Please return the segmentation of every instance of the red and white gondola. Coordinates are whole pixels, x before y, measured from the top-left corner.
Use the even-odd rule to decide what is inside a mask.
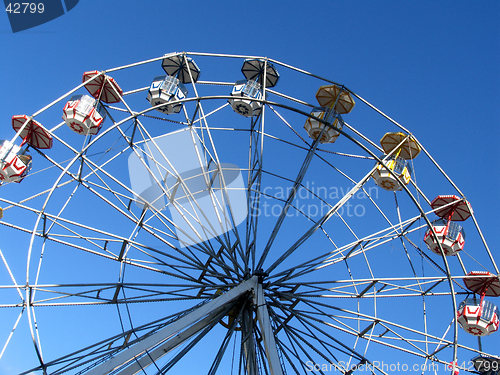
[[[467,298],[460,304],[457,313],[457,320],[461,327],[467,332],[476,336],[487,336],[497,331],[500,324],[498,307],[491,302],[485,299],[485,296],[494,296],[498,297],[500,294],[500,281],[498,276],[485,271],[471,271],[464,279],[465,286],[471,291],[480,295],[480,299],[475,298]]]
[[[17,183],[21,182],[26,176],[31,169],[32,159],[30,155],[21,154],[21,149],[19,146],[12,144],[10,141],[4,140],[0,142],[0,183],[16,182]]]
[[[62,118],[71,130],[79,134],[86,135],[96,135],[99,131],[105,119],[105,112],[98,100],[87,95],[77,95],[70,98],[70,99],[63,108],[63,114]]]
[[[432,230],[428,229],[424,237],[424,241],[430,250],[437,254],[441,254],[441,247],[445,256],[453,256],[464,249],[465,243],[465,232],[462,226],[455,221],[465,221],[472,213],[470,206],[466,200],[454,195],[442,195],[437,197],[431,202],[431,206],[435,211],[436,215],[441,218],[432,222]]]

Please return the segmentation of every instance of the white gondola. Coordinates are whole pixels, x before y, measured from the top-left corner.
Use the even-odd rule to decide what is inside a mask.
[[[159,76],[154,79],[148,91],[147,99],[153,107],[163,104],[165,104],[160,107],[155,108],[161,112],[167,114],[179,113],[182,108],[183,104],[178,102],[178,101],[186,98],[188,91],[178,78],[169,75],[165,76]]]
[[[244,116],[249,117],[255,116],[260,114],[262,107],[262,102],[259,101],[262,97],[261,85],[257,82],[252,80],[240,80],[242,81],[237,81],[233,87],[231,94],[232,98],[228,100],[229,103],[235,112]]]
[[[437,254],[441,254],[439,244],[441,244],[445,256],[453,256],[464,249],[465,241],[465,232],[462,226],[454,222],[450,221],[449,223],[444,219],[437,219],[432,222],[432,226],[437,236],[437,242],[429,228],[424,237],[424,241],[430,250]]]
[[[482,303],[475,299],[465,299],[459,306],[457,314],[457,319],[461,327],[470,334],[477,336],[485,336],[498,331],[499,325],[498,308],[494,304],[484,299]]]
[[[310,138],[315,140],[320,136],[319,143],[334,143],[337,139],[340,134],[340,130],[342,130],[342,123],[336,116],[336,112],[332,109],[328,109],[318,108],[320,109],[315,109],[311,112],[311,116],[317,117],[317,118],[325,120],[331,126],[328,126],[316,119],[312,117],[308,118],[305,123],[304,128],[307,132]]]
[[[96,135],[99,131],[105,119],[105,112],[104,110],[97,100],[87,95],[78,95],[72,97],[66,104],[63,110],[63,119],[70,129],[79,134],[86,135]]]
[[[30,155],[19,155],[20,147],[16,145],[14,145],[9,141],[3,140],[5,141],[0,141],[0,183],[13,182],[21,182],[28,173],[31,168],[31,163],[32,159]]]
[[[237,81],[234,85],[231,94],[232,98],[227,100],[235,112],[246,117],[256,116],[260,114],[263,106],[261,100],[265,98],[263,86],[267,89],[275,86],[279,79],[279,75],[273,64],[268,61],[261,59],[246,59],[243,64],[241,71],[247,80]]]

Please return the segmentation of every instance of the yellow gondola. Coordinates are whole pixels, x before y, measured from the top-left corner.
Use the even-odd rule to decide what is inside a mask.
[[[387,133],[381,139],[380,143],[384,151],[385,165],[379,163],[372,176],[376,184],[382,188],[389,191],[397,191],[402,190],[402,184],[407,185],[411,179],[411,169],[408,161],[414,158],[420,153],[421,149],[416,140],[411,136],[401,132]],[[386,157],[387,154],[392,154],[388,157]]]

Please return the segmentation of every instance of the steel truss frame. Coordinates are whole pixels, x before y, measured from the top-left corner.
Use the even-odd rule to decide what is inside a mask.
[[[340,169],[329,157],[335,156],[385,164],[388,156],[380,158],[381,148],[355,126],[345,122],[341,135],[355,146],[355,152],[337,152],[304,137],[293,123],[294,116],[311,117],[308,111],[315,106],[303,99],[263,86],[262,114],[251,119],[249,128],[217,126],[211,119],[227,109],[230,95],[205,95],[203,90],[208,87],[230,87],[233,82],[199,81],[189,85],[192,95],[181,101],[183,105],[182,120],[153,115],[154,107],[134,111],[133,96],[147,91],[147,87],[135,88],[123,93],[121,105],[106,105],[106,111],[111,124],[94,137],[84,139],[80,147],[61,136],[62,122],[48,130],[69,158],[62,161],[49,152],[35,151],[57,174],[52,187],[17,200],[0,195],[0,202],[6,214],[0,224],[9,230],[22,231],[29,239],[25,283],[18,283],[19,277],[9,264],[10,254],[0,251],[1,264],[11,282],[0,286],[0,291],[16,295],[0,306],[19,310],[0,352],[0,360],[6,351],[20,322],[26,315],[39,365],[25,373],[36,371],[46,373],[135,374],[149,367],[162,374],[168,371],[231,312],[237,318],[228,324],[227,332],[208,373],[215,374],[228,350],[229,342],[239,333],[241,340],[239,374],[284,374],[287,370],[306,373],[310,364],[322,359],[342,373],[351,375],[353,366],[368,365],[374,375],[387,373],[367,354],[373,345],[391,349],[428,363],[455,364],[460,353],[495,355],[458,341],[458,324],[453,317],[457,308],[456,297],[468,293],[461,283],[472,262],[500,273],[474,214],[471,219],[484,250],[480,261],[465,251],[453,266],[443,252],[440,259],[431,255],[413,240],[414,235],[431,227],[429,218],[434,212],[423,207],[431,202],[414,179],[402,192],[415,209],[412,216],[407,215],[394,195],[396,218],[370,194],[367,184],[375,167],[364,168],[362,176]],[[176,169],[155,141],[148,124],[152,120],[190,127],[202,146],[203,158],[221,166],[221,158],[215,144],[216,133],[229,131],[248,134],[248,163],[245,169],[248,217],[242,230],[233,225],[230,231],[209,241],[182,248],[176,245],[176,230],[184,230],[161,210],[132,208],[138,196],[112,169],[113,163],[129,150],[139,155],[139,148],[148,140],[152,145],[148,152],[159,151],[168,165],[143,165],[155,180],[154,168]],[[37,308],[50,307],[116,306],[119,315],[136,303],[161,303],[178,301],[197,302],[179,312],[137,327],[132,326],[121,333],[54,360],[44,359],[36,314]],[[69,283],[39,283],[45,251],[53,243],[120,266],[119,280],[115,282]],[[126,234],[87,224],[66,215],[73,200],[83,190],[132,227]],[[316,162],[350,182],[350,188],[333,202],[323,199],[304,183]],[[234,59],[259,58],[282,69],[328,84],[337,83],[276,60],[253,56],[185,52],[170,54],[104,71],[107,75],[157,62],[169,56]],[[365,195],[384,225],[368,233],[361,233],[341,212],[357,193]],[[424,317],[420,328],[381,316],[377,308],[383,301],[397,299],[420,301]],[[372,268],[372,256],[393,243],[398,244],[412,274],[404,276],[379,276]],[[269,167],[268,152],[273,141],[303,155],[292,177],[279,174]],[[257,213],[266,198],[281,203],[281,210],[261,246],[257,246],[262,220]],[[445,298],[449,300],[447,328],[439,334],[429,327],[427,315],[433,300]],[[276,242],[287,228],[289,212],[298,212],[310,223],[284,248]],[[297,193],[302,188],[329,209],[317,219],[301,211],[296,204]],[[320,232],[331,244],[299,262],[288,264]],[[165,282],[126,282],[125,268],[166,276]],[[353,91],[344,89],[391,125],[413,137],[407,129]],[[264,181],[272,178],[290,187],[286,197],[276,197],[264,191]],[[353,236],[351,240],[338,245],[328,228],[335,219]],[[105,151],[104,161],[94,157],[92,149],[110,135],[117,135],[117,146]],[[463,197],[462,193],[420,143],[423,155],[450,188]],[[344,264],[349,278],[313,280],[314,275]],[[188,223],[199,224],[204,218],[191,214],[175,203],[165,187],[162,192]],[[58,104],[86,85],[87,80],[30,116],[34,118]],[[232,209],[204,229],[210,231],[234,221]],[[34,224],[7,219],[10,210],[36,216]],[[294,141],[278,135],[270,125],[274,121],[294,135]],[[179,175],[179,185],[185,189],[193,207],[198,204],[186,181]],[[367,269],[367,275],[356,277],[351,266],[361,261]],[[418,273],[417,260],[435,272],[427,276]],[[56,210],[50,204],[62,190],[66,194]],[[216,194],[210,193],[211,203],[215,209],[224,205]],[[174,349],[181,350],[164,364],[165,354],[172,355]],[[348,346],[339,337],[353,339]],[[356,301],[348,309],[343,301]],[[220,103],[214,108],[208,109],[210,103]],[[220,184],[227,189],[223,176]]]

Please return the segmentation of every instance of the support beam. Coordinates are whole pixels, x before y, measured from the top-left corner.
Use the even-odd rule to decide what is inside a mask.
[[[380,322],[377,320],[375,320],[362,331],[357,335],[360,337],[362,337],[377,324]]]
[[[432,359],[437,353],[446,348],[450,346],[450,343],[447,343],[447,344],[437,348],[434,352],[428,355],[427,358]]]
[[[113,373],[116,375],[133,375],[138,373],[169,352],[177,347],[197,333],[204,329],[216,320],[220,320],[224,315],[227,310],[222,305],[220,308],[207,316],[190,327],[179,333],[149,352],[141,358],[136,360],[132,364],[118,372]]]
[[[361,297],[370,289],[379,281],[377,280],[375,280],[371,282],[366,288],[361,291],[362,292],[358,294],[357,298],[360,298]]]
[[[247,370],[247,375],[258,375],[257,362],[255,339],[254,332],[254,328],[253,311],[249,310],[245,310],[242,314],[241,325],[242,330],[241,333],[242,349],[244,352],[245,357],[245,361],[244,365]]]
[[[122,351],[107,361],[87,372],[87,375],[101,375],[108,374],[116,369],[133,362],[135,358],[139,358],[144,354],[175,335],[193,325],[209,315],[219,312],[222,307],[232,302],[244,294],[256,289],[257,285],[257,277],[253,277],[243,282],[226,293],[203,305],[165,327],[157,332]],[[177,342],[170,340],[168,346],[170,351],[173,344]],[[184,341],[187,337],[179,335],[179,340]],[[273,374],[282,375],[281,371]],[[200,324],[197,331],[203,328]]]
[[[112,302],[115,303],[117,302],[119,295],[119,293],[123,285],[122,283],[118,283],[116,286],[114,295],[112,299]]]
[[[257,309],[257,316],[259,323],[264,343],[265,350],[271,375],[283,375],[283,371],[281,366],[281,362],[278,353],[274,333],[272,328],[267,305],[264,296],[262,285],[258,284],[254,298]]]
[[[422,295],[426,295],[433,289],[445,280],[445,278],[444,278],[440,280],[435,283],[424,292],[423,291]]]
[[[366,241],[361,240],[357,242],[355,246],[345,255],[344,259],[348,259],[355,250],[361,245],[362,245],[362,248],[366,246],[366,245],[373,240],[370,239],[368,240],[364,240]],[[365,243],[363,246],[362,243],[365,242]]]

